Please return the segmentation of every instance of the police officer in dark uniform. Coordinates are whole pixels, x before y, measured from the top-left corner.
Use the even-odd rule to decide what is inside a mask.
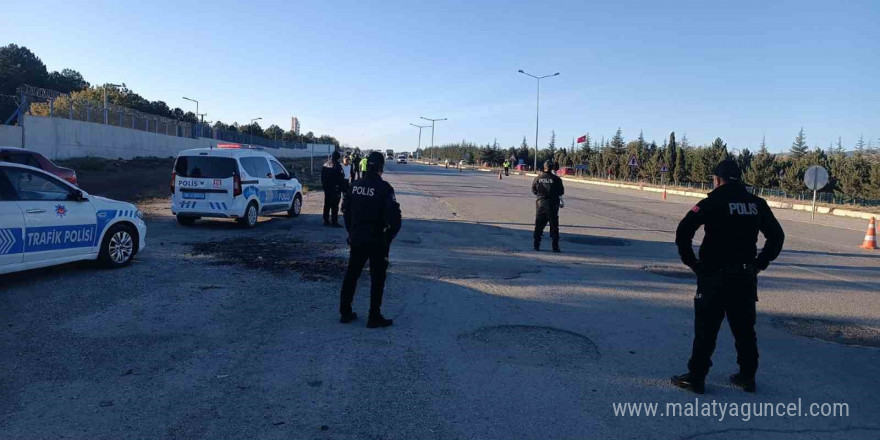
[[[341,165],[339,161],[340,155],[339,151],[334,151],[328,161],[323,164],[321,172],[321,179],[324,192],[323,220],[324,226],[343,227],[338,221],[338,214],[340,199],[342,192],[346,187],[345,176]]]
[[[381,313],[381,309],[390,245],[401,228],[401,212],[392,187],[381,178],[384,165],[384,158],[381,152],[373,152],[366,158],[367,170],[362,178],[353,183],[343,203],[343,214],[346,229],[349,233],[350,257],[341,292],[340,307],[340,322],[349,323],[358,317],[351,307],[356,288],[356,284],[366,262],[370,263],[371,286],[370,307],[367,328],[386,327],[392,325],[393,320],[384,318]]]
[[[359,153],[356,152],[353,154],[352,161],[351,182],[353,183],[356,180],[362,177],[361,174],[361,161],[362,159]]]
[[[724,160],[718,164],[713,173],[715,189],[689,211],[676,230],[676,244],[682,261],[697,274],[697,290],[694,301],[695,310],[694,337],[691,357],[688,363],[688,373],[672,377],[672,384],[700,394],[704,392],[705,377],[709,370],[719,328],[725,316],[735,339],[739,372],[729,377],[732,384],[748,392],[755,392],[755,375],[758,365],[758,354],[755,330],[757,291],[757,274],[766,268],[780,253],[784,242],[784,232],[764,199],[751,194],[741,182],[741,170],[734,160]],[[705,235],[699,250],[699,260],[694,253],[691,241],[700,226],[704,226]],[[757,253],[758,231],[764,235],[765,243],[761,253]]]
[[[562,180],[552,172],[554,165],[549,159],[543,165],[544,172],[538,175],[533,182],[532,191],[537,197],[536,206],[536,216],[534,234],[534,250],[540,250],[540,245],[544,229],[549,221],[550,227],[550,236],[552,240],[552,248],[554,252],[561,252],[559,245],[559,221],[558,214],[560,206],[560,198],[564,193],[564,188]]]

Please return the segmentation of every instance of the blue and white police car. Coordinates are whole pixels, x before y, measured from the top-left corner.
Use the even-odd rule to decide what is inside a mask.
[[[300,214],[302,206],[302,184],[286,170],[276,158],[261,149],[237,144],[221,144],[216,148],[202,148],[182,151],[175,162],[171,183],[172,200],[171,208],[179,224],[189,226],[202,217],[235,219],[243,226],[250,228],[256,226],[258,215],[286,211],[289,216],[294,217]]]
[[[83,260],[97,260],[109,267],[125,267],[145,245],[146,227],[140,211],[132,204],[94,196],[53,175],[33,167],[0,161],[0,274],[20,271]]]

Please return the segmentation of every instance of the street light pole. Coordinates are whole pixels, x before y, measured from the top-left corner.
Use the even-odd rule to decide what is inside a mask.
[[[197,100],[185,97],[182,97],[182,99],[187,100],[193,102],[195,102],[196,106],[196,114],[198,120],[199,112],[199,103]]]
[[[434,138],[435,122],[438,121],[446,121],[447,119],[448,118],[432,119],[424,117],[421,117],[421,119],[427,120],[432,122],[431,126],[432,130],[431,139],[431,147],[432,149],[430,158],[430,162],[433,163],[433,156]]]
[[[107,89],[108,86],[121,87],[126,87],[125,83],[117,84],[105,83],[103,90],[103,108],[104,124],[108,124],[108,110]]]
[[[263,118],[261,117],[256,117],[258,118],[253,118],[250,120],[249,127],[253,125],[255,121],[261,120]],[[252,129],[249,129],[249,133],[248,133],[251,139],[251,144],[253,144],[253,136]]]
[[[418,142],[418,146],[416,151],[420,150],[420,143],[422,131],[423,128],[427,128],[429,126],[422,126],[411,123],[409,124],[413,126],[419,128],[419,135]]]
[[[537,89],[536,112],[536,121],[535,152],[534,171],[537,172],[538,145],[539,123],[539,115],[540,93],[540,80],[542,79],[559,75],[559,72],[550,75],[540,76],[540,77],[527,73],[520,69],[518,72],[533,78],[537,79]]]

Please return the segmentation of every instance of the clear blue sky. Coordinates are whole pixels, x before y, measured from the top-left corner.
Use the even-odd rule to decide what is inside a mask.
[[[588,131],[595,138],[610,137],[619,125],[629,141],[641,131],[659,143],[673,130],[696,143],[707,143],[719,135],[733,148],[756,147],[764,133],[772,151],[786,150],[802,125],[810,145],[826,147],[840,135],[850,148],[861,133],[877,146],[880,129],[880,1],[582,1],[557,2],[539,1],[374,2],[354,1],[188,2],[155,0],[148,3],[46,0],[39,2],[6,2],[0,15],[0,45],[12,42],[30,47],[51,69],[75,68],[93,83],[124,82],[147,99],[159,99],[188,110],[193,106],[180,96],[198,98],[209,121],[244,122],[257,116],[288,129],[290,116],[300,116],[304,131],[332,134],[351,146],[415,149],[419,116],[450,119],[437,125],[436,144],[463,140],[486,143],[496,138],[504,146],[518,145],[524,135],[534,144],[535,81],[516,72],[519,68],[539,75],[561,71],[561,76],[542,81],[540,146],[544,147],[554,129],[561,147]],[[421,144],[431,142],[429,129]]]

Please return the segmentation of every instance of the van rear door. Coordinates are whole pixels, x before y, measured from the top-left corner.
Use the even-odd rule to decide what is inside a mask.
[[[231,207],[233,189],[234,175],[239,170],[235,158],[195,155],[193,156],[179,156],[175,164],[176,182],[174,196],[178,206],[187,210],[200,212],[223,211]]]

